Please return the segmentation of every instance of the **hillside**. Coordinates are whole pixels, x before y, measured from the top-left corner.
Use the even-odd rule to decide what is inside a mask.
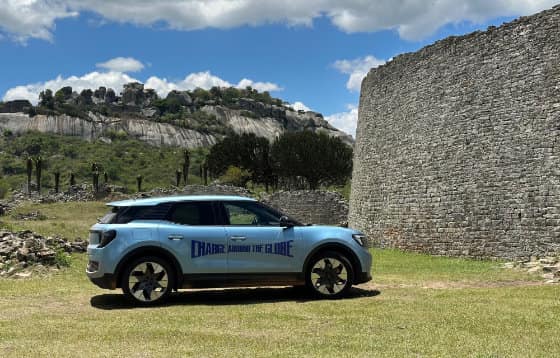
[[[296,111],[279,99],[273,98],[266,92],[260,93],[253,89],[219,88],[215,87],[208,91],[197,89],[193,91],[171,91],[166,98],[159,98],[153,89],[145,89],[141,83],[130,83],[125,85],[120,96],[116,95],[114,90],[101,87],[96,90],[85,90],[78,94],[69,87],[61,88],[54,93],[49,90],[42,92],[38,106],[33,106],[29,101],[13,101],[0,104],[0,130],[15,134],[33,131],[78,137],[89,141],[100,139],[109,142],[117,136],[137,139],[155,146],[177,146],[190,148],[209,147],[230,133],[252,133],[272,140],[285,131],[312,130],[340,138],[350,146],[354,141],[349,135],[331,126],[320,113],[308,111]]]
[[[107,173],[110,184],[122,186],[132,191],[136,191],[136,175],[143,176],[143,188],[149,190],[156,187],[168,187],[175,184],[175,170],[182,167],[183,155],[179,148],[167,147],[156,148],[138,140],[116,137],[110,144],[99,140],[85,142],[78,138],[35,132],[31,132],[19,135],[0,136],[0,200],[2,196],[2,187],[22,190],[26,179],[26,159],[29,155],[34,157],[41,155],[43,164],[42,187],[46,190],[54,189],[54,172],[61,172],[60,182],[61,190],[67,190],[69,182],[70,172],[73,172],[77,183],[92,183],[91,167],[94,162],[98,165],[101,175],[100,182],[103,183],[103,172]],[[198,184],[202,182],[200,175],[200,166],[206,154],[205,148],[191,150],[189,183]],[[31,182],[36,183],[34,170]]]

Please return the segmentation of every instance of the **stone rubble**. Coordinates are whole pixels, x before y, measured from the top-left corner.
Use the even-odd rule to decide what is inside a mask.
[[[58,257],[62,255],[77,252],[85,252],[87,249],[87,242],[82,240],[71,242],[58,237],[45,237],[29,231],[13,232],[0,230],[0,277],[26,278],[37,272],[46,272],[53,269],[57,269],[61,266]]]
[[[540,259],[534,256],[533,256],[528,260],[523,260],[507,262],[502,265],[502,268],[511,269],[519,269],[530,273],[539,274],[548,284],[560,283],[560,256],[556,257],[548,256]]]
[[[24,213],[20,213],[12,214],[12,217],[17,220],[26,221],[31,221],[46,220],[47,218],[45,215],[38,211],[30,211],[32,212]]]

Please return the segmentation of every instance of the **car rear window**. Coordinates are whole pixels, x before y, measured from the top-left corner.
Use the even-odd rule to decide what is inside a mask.
[[[184,225],[213,225],[215,224],[213,208],[211,202],[183,202],[175,205],[169,217],[169,221]]]
[[[141,206],[119,207],[112,207],[110,212],[105,215],[100,221],[100,223],[109,224],[123,224],[128,223],[134,220],[164,220],[166,217],[172,204],[168,203],[165,203],[153,206]]]

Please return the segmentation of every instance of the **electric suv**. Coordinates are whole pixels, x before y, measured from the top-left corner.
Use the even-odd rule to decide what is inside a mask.
[[[107,204],[111,209],[98,223],[92,226],[89,235],[87,275],[94,284],[105,289],[121,288],[128,298],[140,305],[156,304],[165,300],[173,290],[185,288],[236,287],[243,286],[307,286],[316,296],[324,298],[337,298],[346,294],[352,285],[371,281],[371,255],[364,247],[365,236],[357,231],[341,227],[304,225],[253,199],[234,196],[177,196],[171,197],[120,201]]]

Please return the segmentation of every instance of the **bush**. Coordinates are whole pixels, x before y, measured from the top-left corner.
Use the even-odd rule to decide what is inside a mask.
[[[67,253],[62,249],[57,249],[55,255],[55,263],[60,267],[68,267],[71,265],[72,259],[71,255]]]
[[[245,187],[251,176],[251,175],[248,171],[235,166],[229,166],[224,175],[219,178],[220,182],[240,187]]]

